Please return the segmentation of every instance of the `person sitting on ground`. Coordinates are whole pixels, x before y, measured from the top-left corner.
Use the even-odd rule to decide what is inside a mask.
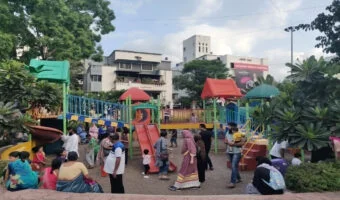
[[[264,157],[257,157],[256,159],[257,163],[257,167],[254,173],[254,177],[253,178],[252,183],[249,183],[246,188],[246,193],[249,194],[259,194],[266,195],[283,194],[284,192],[285,186],[285,182],[283,177],[281,173],[274,167],[273,167],[271,162],[268,158]]]
[[[77,162],[78,156],[77,152],[68,152],[68,162],[62,164],[59,170],[57,183],[56,188],[57,191],[65,192],[82,193],[93,192],[100,193],[102,192],[100,186],[90,177],[88,171],[86,167],[83,163],[79,162]],[[93,184],[95,184],[99,186],[95,191],[93,186]]]
[[[10,152],[9,157],[8,159],[9,163],[16,161],[19,157],[20,152],[16,151],[12,151],[14,152]],[[6,176],[8,168],[8,164],[4,169],[2,173],[3,179],[5,183],[7,181],[9,177],[7,176]]]
[[[48,167],[44,169],[44,172],[40,179],[42,183],[41,188],[42,189],[47,189],[56,190],[57,177],[59,169],[62,163],[61,159],[58,159],[56,158],[52,161],[51,166],[52,167]]]
[[[299,159],[301,158],[301,154],[298,152],[296,153],[295,153],[293,158],[291,162],[292,165],[294,166],[298,166],[303,162]]]
[[[29,153],[25,151],[19,153],[19,158],[12,162],[8,164],[8,169],[6,173],[6,177],[8,177],[8,179],[6,183],[6,188],[10,191],[17,191],[27,189],[37,189],[38,187],[38,177],[37,173],[32,170],[30,165],[27,159],[29,158]]]
[[[144,175],[144,178],[149,178],[148,173],[150,169],[151,155],[149,155],[149,151],[148,149],[144,149],[143,154],[143,160],[144,172],[141,173]]]
[[[43,150],[43,146],[37,146],[33,148],[32,149],[32,150],[34,154],[32,162],[32,169],[35,171],[39,171],[43,170],[43,168],[46,164],[46,159],[45,152]]]

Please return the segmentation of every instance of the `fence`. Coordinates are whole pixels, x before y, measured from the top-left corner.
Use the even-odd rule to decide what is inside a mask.
[[[71,95],[68,95],[68,113],[69,113],[97,118],[102,118],[104,119],[118,121],[118,120],[127,121],[128,109],[128,107],[123,104],[104,101],[83,97]]]

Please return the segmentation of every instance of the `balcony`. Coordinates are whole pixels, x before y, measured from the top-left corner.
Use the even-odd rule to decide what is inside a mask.
[[[132,87],[135,87],[143,90],[150,91],[166,91],[166,85],[164,84],[148,84],[132,82],[120,82],[116,81],[114,84],[114,89],[117,90],[126,90]]]

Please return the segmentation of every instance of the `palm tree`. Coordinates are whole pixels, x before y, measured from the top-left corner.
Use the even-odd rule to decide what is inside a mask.
[[[312,56],[307,59],[302,61],[302,63],[293,64],[289,63],[285,65],[291,68],[291,73],[287,78],[293,81],[294,82],[302,81],[311,82],[315,79],[322,77],[324,73],[323,73],[326,68],[328,64],[322,57],[318,60],[314,57],[316,56]]]

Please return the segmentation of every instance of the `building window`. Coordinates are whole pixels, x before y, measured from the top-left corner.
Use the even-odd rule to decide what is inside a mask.
[[[186,50],[185,46],[183,49],[183,52],[187,51]]]
[[[185,61],[183,62],[187,62],[187,58],[185,56],[183,60]]]
[[[208,47],[206,47],[206,53],[208,53]]]
[[[142,64],[142,71],[152,71],[153,69],[153,68],[152,64]]]
[[[199,52],[201,52],[201,46],[199,46]]]
[[[102,76],[100,75],[91,75],[91,81],[94,82],[101,82],[102,80]]]
[[[119,68],[122,69],[132,69],[132,67],[130,63],[119,63]]]

